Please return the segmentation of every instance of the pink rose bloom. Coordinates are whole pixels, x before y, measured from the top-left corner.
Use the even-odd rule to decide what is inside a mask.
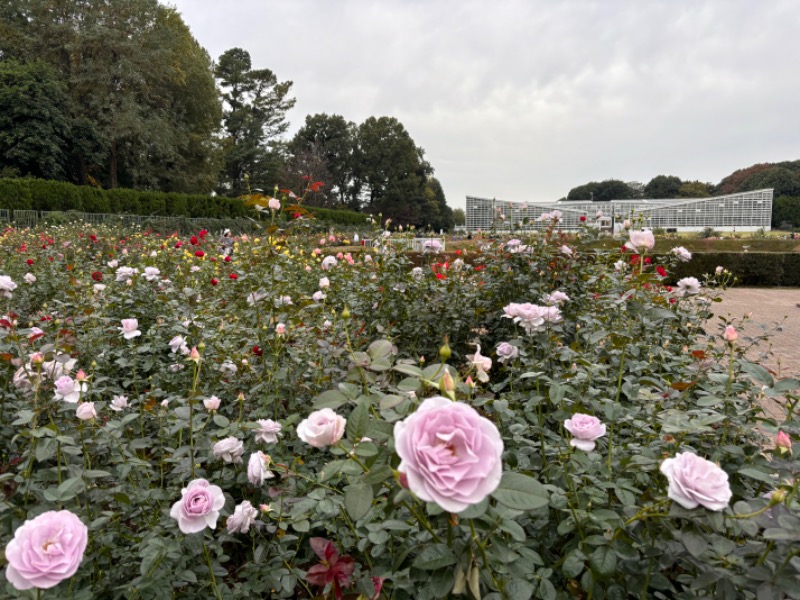
[[[273,211],[278,210],[280,209],[281,205],[280,206],[280,201],[276,198],[273,197],[269,199],[268,204],[268,208]]]
[[[216,411],[220,408],[221,401],[217,396],[212,396],[203,400],[204,407],[209,411]]]
[[[783,450],[788,450],[790,454],[792,450],[792,441],[789,435],[783,431],[779,431],[776,436],[775,442],[776,447]]]
[[[25,590],[33,588],[44,589],[52,588],[62,581],[74,575],[82,561],[88,539],[88,529],[76,515],[66,510],[45,512],[32,519],[28,520],[15,531],[14,537],[6,546],[5,557],[8,562],[5,575],[7,580],[18,590]]]
[[[128,408],[128,398],[123,395],[114,395],[111,402],[109,408],[116,412],[122,411],[123,409]]]
[[[683,296],[687,294],[692,294],[692,295],[700,293],[701,289],[701,285],[698,279],[694,277],[681,278],[677,283],[677,291],[678,295]]]
[[[276,326],[275,330],[277,335],[285,335],[286,333],[286,325],[282,323],[278,323]]]
[[[248,479],[253,486],[262,486],[265,480],[274,478],[274,474],[268,468],[271,461],[271,457],[259,451],[250,455],[247,472]]]
[[[580,413],[575,413],[571,419],[565,420],[564,427],[571,433],[573,437],[570,441],[570,445],[584,451],[589,452],[595,449],[595,440],[606,434],[606,426],[600,422],[599,418]]]
[[[496,352],[498,356],[498,361],[502,363],[515,358],[519,355],[519,351],[517,347],[507,342],[501,342],[497,347]]]
[[[649,230],[643,230],[639,231],[631,230],[629,234],[630,240],[626,244],[626,246],[640,253],[653,249],[655,244],[655,240],[653,232]]]
[[[214,444],[213,449],[213,453],[216,458],[221,458],[226,463],[242,463],[243,443],[235,437],[230,436]]]
[[[569,296],[565,293],[557,290],[549,294],[544,297],[544,300],[547,304],[552,305],[570,301]]]
[[[181,490],[182,498],[173,505],[170,512],[170,517],[178,521],[179,529],[186,534],[201,532],[207,527],[215,528],[220,512],[225,503],[224,495],[220,487],[210,484],[206,479],[195,479],[185,488]]]
[[[485,383],[489,381],[488,371],[492,368],[492,361],[491,359],[480,354],[480,345],[478,345],[475,353],[471,355],[466,355],[466,357],[470,362],[470,364],[476,368],[476,373],[479,380]]]
[[[735,342],[738,338],[738,333],[733,325],[728,325],[725,329],[723,335],[724,340],[731,343]]]
[[[336,257],[329,255],[324,258],[321,264],[321,268],[324,270],[329,270],[337,265],[337,261]]]
[[[261,419],[256,422],[260,425],[259,426],[255,433],[255,438],[256,442],[261,442],[269,444],[278,443],[278,436],[282,428],[281,424],[269,419]]]
[[[687,262],[691,260],[692,256],[691,252],[685,248],[681,246],[672,248],[670,252],[675,255],[676,255],[678,259],[682,262]]]
[[[119,328],[123,335],[124,339],[131,339],[141,335],[141,333],[138,329],[138,319],[121,319],[122,328]]]
[[[727,473],[715,464],[692,453],[685,452],[676,454],[674,458],[670,458],[663,461],[660,467],[661,472],[669,479],[668,497],[677,502],[686,509],[695,509],[699,504],[710,510],[720,511],[726,508],[732,496]]]
[[[420,499],[431,502],[452,513],[459,513],[468,507],[481,501],[498,487],[501,479],[503,442],[498,430],[492,422],[481,416],[471,406],[436,396],[425,400],[413,414],[395,424],[394,433],[396,452],[402,460],[397,470],[406,475],[409,489]]]
[[[79,419],[84,420],[89,420],[94,419],[97,415],[94,404],[93,402],[83,402],[76,408],[76,415]]]
[[[316,448],[322,448],[338,443],[343,436],[346,423],[346,419],[337,414],[331,408],[325,408],[313,412],[304,420],[298,425],[297,430],[298,437],[303,441]]]
[[[316,302],[320,302],[326,298],[325,294],[321,291],[317,291],[312,295],[312,299]]]
[[[339,252],[340,253],[337,253],[336,257],[338,260],[342,260],[343,258],[343,253]]]
[[[81,392],[86,390],[86,384],[81,384],[75,381],[70,377],[66,375],[61,375],[55,382],[55,399],[71,403],[77,403],[80,398]]]
[[[234,513],[226,520],[226,526],[229,534],[240,533],[248,533],[251,526],[257,522],[258,516],[258,511],[249,501],[245,500],[235,508]]]

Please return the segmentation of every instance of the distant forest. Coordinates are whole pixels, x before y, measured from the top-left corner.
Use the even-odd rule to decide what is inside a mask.
[[[653,199],[696,198],[716,196],[768,188],[774,188],[774,198],[772,216],[772,228],[800,227],[800,160],[775,163],[762,163],[738,170],[725,177],[718,183],[684,180],[676,176],[658,175],[645,184],[638,182],[625,182],[614,178],[600,182],[590,182],[571,189],[564,200],[587,200],[608,201],[614,199],[626,199],[649,198]]]
[[[177,11],[154,0],[55,2],[49,0],[5,0],[0,11],[0,177],[33,177],[107,189],[127,189],[236,197],[254,190],[271,195],[276,187],[304,194],[307,205],[331,208],[344,208],[391,217],[395,223],[436,229],[453,227],[453,215],[433,168],[401,122],[391,116],[371,116],[358,125],[339,115],[310,114],[296,135],[289,140],[287,113],[295,104],[292,81],[280,79],[272,70],[254,65],[247,49],[231,48],[213,60],[193,36]]]

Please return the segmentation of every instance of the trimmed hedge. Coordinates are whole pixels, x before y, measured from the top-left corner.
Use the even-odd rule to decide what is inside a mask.
[[[28,178],[22,179],[0,178],[0,207],[13,210],[64,211],[70,210],[93,213],[128,214],[134,215],[226,219],[251,216],[253,211],[244,205],[241,200],[227,197],[119,189],[105,190],[62,182]],[[364,225],[367,218],[365,214],[352,211],[307,207],[308,211],[318,219],[344,225]]]
[[[671,274],[674,280],[689,276],[693,276],[701,279],[704,274],[713,274],[717,266],[724,267],[736,276],[740,285],[760,287],[800,287],[800,253],[694,253],[691,262],[681,263],[674,268]]]
[[[247,216],[250,211],[241,200],[217,196],[191,195],[124,189],[102,190],[87,186],[79,186],[64,182],[27,178],[23,179],[0,179],[0,207],[16,210],[63,211],[72,210],[93,213],[105,213],[162,216],[184,216],[196,218],[233,218]]]

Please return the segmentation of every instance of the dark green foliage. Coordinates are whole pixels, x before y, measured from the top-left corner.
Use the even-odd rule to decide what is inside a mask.
[[[683,183],[680,178],[673,176],[658,175],[652,179],[646,185],[643,191],[643,197],[653,199],[667,199],[679,197],[681,188]]]
[[[776,228],[786,225],[797,228],[800,227],[800,196],[790,197],[792,196],[781,196],[774,199],[773,203],[772,226]]]
[[[721,266],[734,274],[741,285],[759,287],[795,287],[800,286],[800,253],[695,253],[690,261],[686,263],[679,263],[672,271],[670,275],[673,282],[681,278],[692,276],[701,280],[705,274],[713,274],[717,266]]]
[[[221,197],[140,191],[127,189],[103,190],[61,182],[27,178],[23,179],[0,179],[0,208],[18,209],[31,209],[45,211],[80,211],[94,213],[117,213],[158,216],[185,216],[201,218],[224,218],[243,217],[249,215],[249,211],[243,204],[241,200]],[[362,223],[364,217],[359,215]]]
[[[65,111],[67,100],[61,83],[53,71],[45,63],[35,62],[25,64],[10,60],[0,61],[0,171],[14,172],[18,175],[62,179],[65,175],[65,166],[68,160],[68,141],[71,131],[69,116]]]
[[[628,184],[620,180],[611,179],[601,182],[590,182],[572,189],[567,196],[567,200],[584,200],[607,201],[618,199],[628,199],[636,197],[636,191]]]

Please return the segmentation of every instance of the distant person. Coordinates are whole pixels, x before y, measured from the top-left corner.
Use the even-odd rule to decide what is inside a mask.
[[[224,256],[228,256],[232,255],[234,248],[234,239],[230,230],[231,229],[225,229],[219,242],[220,244],[220,250]]]

